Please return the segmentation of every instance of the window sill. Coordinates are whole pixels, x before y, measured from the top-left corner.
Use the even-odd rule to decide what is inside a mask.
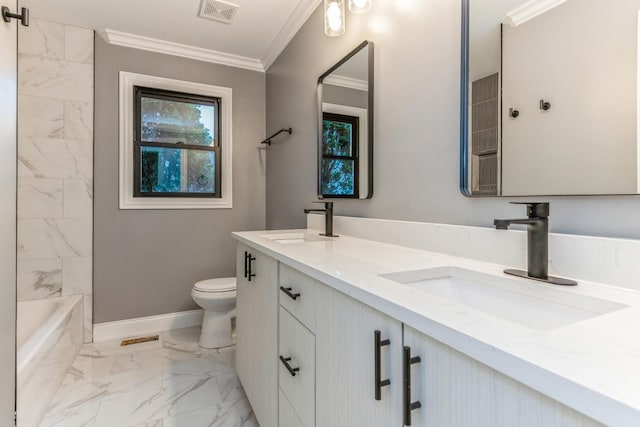
[[[164,197],[160,198],[138,197],[121,197],[120,202],[120,209],[151,209],[149,210],[158,209],[232,209],[232,204],[231,199],[220,198],[210,199],[182,198]]]

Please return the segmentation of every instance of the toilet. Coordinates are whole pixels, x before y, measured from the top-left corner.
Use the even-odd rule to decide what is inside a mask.
[[[236,288],[236,277],[228,277],[226,278],[217,278],[200,281],[194,285],[191,293],[192,297],[197,304],[204,309],[204,316],[201,334],[199,342],[200,347],[211,349],[225,347],[234,344],[234,338],[232,335],[232,320],[235,316]]]

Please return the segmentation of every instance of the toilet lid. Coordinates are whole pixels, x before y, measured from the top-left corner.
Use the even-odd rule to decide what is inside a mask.
[[[226,278],[219,278],[209,279],[197,282],[194,286],[194,289],[204,292],[223,292],[232,291],[236,289],[236,277],[228,277]]]

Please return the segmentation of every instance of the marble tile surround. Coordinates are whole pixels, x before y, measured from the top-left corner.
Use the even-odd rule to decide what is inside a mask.
[[[334,218],[334,231],[339,234],[423,250],[519,268],[526,269],[527,243],[526,231],[518,230],[497,230],[489,228],[380,219],[338,216]],[[640,291],[640,283],[637,279],[640,275],[640,240],[561,234],[551,233],[549,237],[549,273],[554,275],[588,281]],[[307,218],[307,228],[315,230],[324,230],[324,216],[311,214]]]
[[[98,427],[185,427],[225,426],[230,427],[258,427],[257,423],[238,380],[235,370],[235,349],[205,350],[198,347],[199,327],[161,333],[160,341],[124,347],[119,347],[119,341],[93,344],[87,344],[82,348],[53,400],[41,426],[46,427],[62,426],[69,427],[89,426]]]
[[[92,277],[93,179],[93,59],[94,31],[36,19],[32,19],[29,27],[19,27],[18,66],[18,207],[18,300],[28,300],[76,294],[83,295],[85,313],[84,342],[92,341]]]

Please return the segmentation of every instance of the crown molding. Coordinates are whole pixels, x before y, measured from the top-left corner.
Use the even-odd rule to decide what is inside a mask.
[[[320,4],[323,0],[301,0],[274,39],[262,60],[242,56],[204,48],[167,41],[109,29],[98,31],[102,38],[110,44],[150,51],[202,61],[263,72],[269,68]]]
[[[208,62],[246,69],[261,72],[265,72],[265,68],[260,60],[213,50],[182,44],[108,29],[104,29],[99,33],[105,41],[111,44],[150,51]]]
[[[320,4],[323,0],[301,0],[300,2],[277,35],[262,60],[264,70],[267,70],[275,61],[304,24]]]
[[[516,27],[565,3],[568,0],[532,0],[507,13],[507,22],[512,26]]]
[[[322,83],[337,86],[358,90],[364,91],[368,91],[369,87],[368,82],[365,80],[356,79],[348,77],[337,75],[332,74],[324,79]]]

